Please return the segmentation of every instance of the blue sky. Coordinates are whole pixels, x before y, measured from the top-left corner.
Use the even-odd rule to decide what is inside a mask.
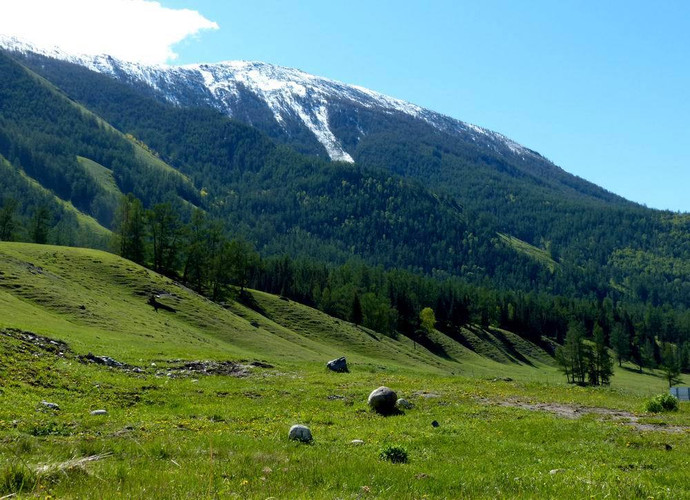
[[[170,61],[176,64],[242,59],[275,63],[379,91],[502,133],[547,157],[562,168],[628,198],[652,207],[690,212],[690,197],[685,194],[690,174],[690,0],[639,1],[635,0],[429,0],[425,1],[357,0],[250,0],[60,0],[8,0],[0,3],[0,34],[10,34],[79,51],[96,51],[148,62]]]
[[[219,25],[219,30],[205,32],[176,46],[180,63],[235,59],[259,60],[289,66],[379,91],[502,133],[544,155],[566,170],[640,203],[657,208],[690,211],[690,197],[685,194],[690,178],[690,1],[486,1],[310,1],[210,1],[163,0],[164,7],[192,8]]]

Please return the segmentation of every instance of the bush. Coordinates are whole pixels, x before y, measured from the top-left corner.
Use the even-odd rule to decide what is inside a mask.
[[[387,460],[393,463],[408,463],[408,452],[404,447],[392,445],[386,445],[381,451],[379,457],[384,460]]]
[[[655,413],[670,411],[677,411],[679,407],[679,400],[675,397],[669,394],[660,394],[647,401],[644,408],[646,412]]]
[[[0,495],[12,495],[33,490],[37,481],[36,473],[21,463],[9,463],[0,470]]]

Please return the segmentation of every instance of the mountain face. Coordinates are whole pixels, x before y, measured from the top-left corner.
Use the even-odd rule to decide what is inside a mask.
[[[27,91],[11,94],[20,81],[7,81],[8,97],[0,114],[0,132],[5,132],[9,163],[32,178],[108,226],[116,194],[135,193],[148,207],[172,195],[184,206],[194,205],[223,220],[229,230],[246,236],[262,253],[300,255],[327,262],[341,262],[356,254],[371,263],[481,282],[488,278],[495,286],[601,297],[614,293],[656,303],[690,304],[690,289],[685,284],[683,259],[690,257],[689,217],[638,206],[560,169],[542,156],[497,134],[365,89],[263,63],[234,62],[180,67],[150,67],[119,61],[109,57],[82,57],[56,52],[39,51],[16,40],[0,39],[15,74],[20,66],[34,76],[21,79]],[[81,106],[122,136],[100,138],[103,132],[56,125],[47,111],[59,100],[63,110]],[[17,151],[29,149],[42,153],[25,165]],[[101,148],[82,139],[92,133],[105,147]],[[52,92],[31,88],[29,83],[55,86]],[[43,95],[44,105],[33,105],[35,93]],[[123,138],[144,152],[130,151]],[[70,181],[65,187],[60,172]],[[81,115],[73,111],[75,124]]]
[[[442,133],[453,134],[503,155],[519,158],[541,159],[539,155],[502,135],[428,110],[407,102],[363,88],[308,74],[302,71],[259,62],[231,61],[214,64],[197,64],[177,67],[165,66],[150,66],[118,60],[106,55],[93,57],[70,55],[58,49],[51,51],[40,50],[16,39],[0,36],[0,46],[12,51],[40,54],[78,64],[97,72],[109,75],[132,84],[145,85],[170,102],[184,106],[210,106],[240,121],[256,126],[274,136],[283,136],[286,142],[295,142],[304,149],[323,150],[331,160],[352,162],[360,139],[374,131],[370,121],[357,115],[374,113],[421,122]]]

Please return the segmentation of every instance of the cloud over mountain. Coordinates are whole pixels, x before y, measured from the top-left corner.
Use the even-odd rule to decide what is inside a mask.
[[[57,2],[53,0],[11,0],[0,4],[0,34],[13,36],[29,41],[42,48],[51,48],[57,46],[68,52],[89,55],[108,54],[124,60],[153,64],[160,64],[173,61],[178,57],[173,48],[178,43],[205,30],[214,30],[219,28],[218,24],[206,18],[197,11],[186,9],[173,9],[162,6],[159,2],[144,0],[63,0]]]

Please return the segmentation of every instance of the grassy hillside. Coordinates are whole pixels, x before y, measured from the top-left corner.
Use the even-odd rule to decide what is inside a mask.
[[[506,331],[468,330],[460,343],[436,333],[435,342],[443,347],[443,355],[434,354],[404,338],[392,339],[332,318],[294,302],[254,291],[244,303],[214,304],[171,281],[113,255],[91,250],[0,242],[0,420],[0,497],[22,490],[27,497],[86,498],[457,498],[536,497],[690,498],[685,478],[690,450],[690,409],[686,403],[676,415],[646,416],[640,412],[644,399],[665,389],[657,374],[617,370],[612,388],[590,389],[567,386],[543,351]],[[382,417],[367,410],[366,397],[378,385],[388,385],[416,406],[396,416]],[[311,427],[314,443],[306,446],[286,440],[288,428],[297,422]],[[405,446],[410,462],[397,465],[378,458],[386,445]],[[346,354],[351,372],[345,375],[326,371],[324,361]],[[118,368],[87,362],[88,352],[127,364]],[[146,304],[151,295],[174,312]],[[48,408],[42,401],[59,404],[60,410]],[[91,415],[102,408],[107,415]]]

